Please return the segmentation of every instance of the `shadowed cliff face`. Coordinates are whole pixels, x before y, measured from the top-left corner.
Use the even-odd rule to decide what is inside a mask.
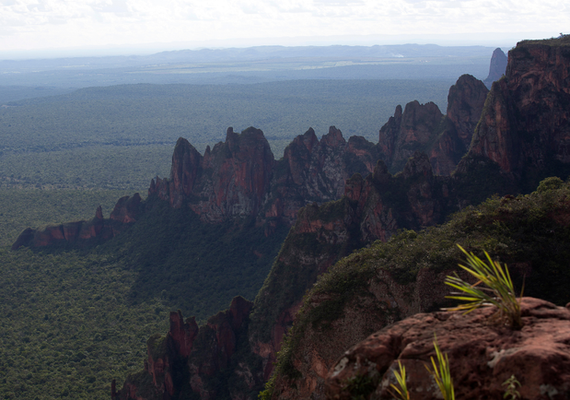
[[[522,185],[523,189],[534,186],[543,177],[553,175],[567,175],[570,156],[570,46],[562,45],[530,44],[523,42],[509,52],[509,61],[505,78],[495,82],[485,104],[483,115],[474,135],[469,157],[483,157],[498,165],[503,172]]]
[[[447,113],[439,127],[438,136],[428,154],[435,173],[439,175],[450,175],[469,148],[474,130],[480,118],[488,91],[482,82],[469,75],[462,75],[449,91]]]
[[[493,82],[498,80],[505,74],[507,66],[508,61],[507,57],[503,51],[499,47],[493,52],[490,64],[489,73],[487,78],[483,81],[486,86],[490,89]]]
[[[170,329],[166,337],[154,336],[147,341],[148,355],[144,371],[127,379],[121,390],[117,391],[113,381],[112,400],[149,399],[158,399],[165,400],[178,399],[184,393],[194,392],[202,398],[228,397],[228,387],[217,387],[212,382],[220,371],[238,367],[239,373],[244,374],[243,367],[232,365],[231,360],[236,351],[238,343],[245,334],[252,303],[240,297],[235,297],[231,304],[229,310],[219,313],[208,320],[207,324],[199,328],[194,318],[184,320],[180,312],[171,312],[170,317]]]
[[[415,153],[405,166],[403,173],[393,176],[389,174],[384,163],[379,161],[373,174],[368,175],[366,179],[357,174],[347,181],[344,196],[339,200],[321,205],[310,205],[302,209],[295,224],[289,234],[267,280],[256,298],[249,333],[250,341],[253,351],[264,359],[264,374],[267,379],[272,371],[276,353],[279,351],[283,337],[290,327],[304,295],[322,273],[326,272],[337,260],[376,240],[386,241],[400,229],[418,229],[442,222],[450,203],[448,183],[449,177],[434,177],[428,157],[421,153]]]
[[[417,100],[407,104],[403,112],[401,106],[397,107],[394,115],[381,129],[379,133],[379,145],[382,151],[382,157],[386,163],[390,171],[395,172],[401,170],[407,160],[416,151],[420,151],[425,150],[435,134],[443,116],[437,105],[431,102],[424,104],[420,104]]]
[[[449,91],[447,113],[445,117],[434,103],[421,104],[416,101],[408,103],[403,112],[401,106],[397,106],[395,113],[381,129],[379,135],[379,142],[380,156],[386,163],[390,172],[394,173],[399,171],[416,150],[429,154],[431,164],[436,175],[450,175],[457,165],[461,158],[468,150],[475,127],[479,120],[488,91],[483,83],[470,75],[462,75]]]

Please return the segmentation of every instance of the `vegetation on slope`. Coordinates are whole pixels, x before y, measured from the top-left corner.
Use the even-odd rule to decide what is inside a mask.
[[[570,183],[564,183],[558,178],[549,178],[541,182],[536,192],[530,194],[503,198],[494,197],[475,207],[469,207],[451,217],[448,223],[419,232],[404,231],[386,243],[376,242],[368,248],[364,248],[341,260],[319,279],[312,289],[305,297],[302,308],[292,329],[279,354],[276,372],[267,386],[265,396],[270,395],[276,376],[288,376],[291,380],[300,376],[293,363],[297,348],[308,326],[318,329],[325,329],[333,321],[343,316],[345,305],[353,298],[364,291],[379,271],[387,271],[398,284],[414,283],[419,269],[429,268],[437,272],[456,269],[463,256],[456,243],[470,251],[487,251],[493,258],[510,265],[515,287],[521,288],[524,271],[531,271],[532,278],[526,280],[525,295],[543,298],[558,304],[566,304],[569,300],[566,282],[570,282],[570,272],[567,261],[570,256],[568,244],[570,237]]]
[[[131,228],[99,249],[102,254],[119,255],[137,274],[129,295],[133,304],[156,298],[164,299],[171,309],[181,309],[186,316],[196,316],[199,321],[204,321],[210,316],[227,307],[233,297],[239,295],[252,300],[261,286],[287,233],[286,227],[280,227],[273,235],[265,236],[263,227],[255,227],[255,221],[249,219],[229,221],[218,224],[203,223],[196,214],[186,207],[172,209],[167,202],[152,196],[146,200],[147,211]]]

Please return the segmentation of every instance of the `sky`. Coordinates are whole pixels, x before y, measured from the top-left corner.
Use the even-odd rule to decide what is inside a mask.
[[[0,54],[40,52],[58,54],[63,51],[124,52],[140,53],[181,48],[222,47],[242,47],[258,45],[360,44],[364,45],[413,43],[513,45],[520,39],[550,37],[570,32],[570,1],[564,0],[301,0],[0,0]]]

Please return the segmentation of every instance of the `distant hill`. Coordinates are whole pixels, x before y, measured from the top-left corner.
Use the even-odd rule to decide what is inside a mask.
[[[196,83],[200,84],[249,83],[303,79],[454,79],[465,73],[484,78],[493,48],[480,46],[462,46],[448,47],[433,45],[406,44],[402,45],[350,46],[310,46],[298,47],[266,46],[243,48],[187,50],[164,52],[146,56],[123,56],[89,57],[27,60],[0,60],[0,86],[52,86],[64,88],[74,87],[103,86],[137,83]]]

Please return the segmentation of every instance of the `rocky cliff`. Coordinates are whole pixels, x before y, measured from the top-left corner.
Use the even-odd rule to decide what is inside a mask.
[[[493,82],[498,80],[505,74],[507,65],[508,63],[508,59],[504,52],[500,48],[496,48],[493,53],[490,64],[489,73],[487,77],[483,82],[490,90]]]
[[[405,368],[410,399],[436,400],[441,398],[441,394],[434,384],[426,366],[431,366],[430,357],[435,357],[434,337],[441,350],[448,358],[456,398],[503,399],[508,388],[505,383],[514,376],[518,383],[515,387],[520,399],[562,399],[570,397],[570,302],[565,309],[543,300],[525,297],[521,299],[521,311],[524,329],[517,332],[493,322],[494,307],[480,309],[466,315],[461,312],[439,312],[428,314],[417,314],[378,332],[346,351],[327,376],[326,385],[327,399],[352,399],[357,396],[361,398],[392,399],[390,384],[395,384],[394,371],[399,372],[398,361]]]
[[[280,347],[284,335],[291,326],[304,294],[314,283],[319,275],[323,273],[338,260],[355,250],[377,240],[386,241],[400,229],[419,229],[442,222],[448,202],[448,179],[434,177],[428,157],[421,153],[417,153],[407,163],[402,174],[395,177],[389,174],[384,163],[379,161],[373,173],[364,178],[357,174],[347,181],[344,196],[339,200],[321,205],[313,204],[302,209],[281,250],[263,287],[256,298],[249,335],[253,350],[264,359],[264,370],[266,379],[272,370],[274,358]]]
[[[218,222],[235,217],[255,217],[259,223],[281,221],[290,226],[295,219],[297,210],[310,202],[323,202],[339,198],[343,194],[345,180],[355,173],[367,174],[372,172],[378,156],[375,146],[361,137],[351,137],[347,143],[339,129],[331,127],[328,133],[319,140],[312,129],[294,139],[286,149],[281,160],[276,162],[262,131],[251,127],[239,134],[228,128],[226,141],[218,143],[213,149],[207,148],[203,156],[198,153],[195,148],[184,139],[179,139],[173,155],[170,179],[156,179],[151,182],[149,193],[168,201],[175,208],[186,205],[204,220],[210,222]]]
[[[130,376],[118,392],[113,381],[112,400],[155,398],[165,400],[176,399],[193,392],[201,398],[216,398],[229,397],[231,389],[228,385],[217,386],[213,383],[221,378],[229,379],[233,373],[232,369],[237,368],[240,374],[247,374],[244,365],[232,365],[232,357],[236,352],[239,343],[244,341],[248,318],[252,303],[241,297],[235,297],[229,309],[210,318],[204,326],[198,327],[194,317],[184,320],[180,311],[170,313],[170,330],[164,338],[159,335],[152,336],[147,342],[148,356],[143,372]],[[219,372],[229,370],[224,377],[220,377]],[[238,375],[247,381],[247,376]]]
[[[485,159],[498,166],[504,175],[520,185],[521,190],[528,190],[537,184],[539,180],[547,176],[568,174],[570,131],[570,44],[568,39],[563,38],[540,42],[522,42],[509,52],[509,60],[505,77],[494,83],[485,104],[481,120],[475,131],[468,157],[458,168],[459,173],[465,172],[472,159]]]
[[[445,299],[441,276],[455,269],[458,256],[454,243],[485,249],[515,265],[515,277],[532,274],[533,282],[524,293],[541,296],[546,293],[552,301],[559,302],[565,295],[557,283],[568,280],[568,272],[562,269],[556,283],[550,279],[552,265],[563,265],[568,254],[563,239],[567,234],[567,187],[559,197],[547,194],[561,182],[545,184],[535,197],[495,199],[478,209],[468,209],[442,228],[433,228],[420,236],[410,230],[393,237],[398,228],[418,229],[442,222],[450,213],[495,193],[517,193],[521,188],[521,177],[493,159],[493,153],[478,150],[478,141],[470,138],[481,111],[483,119],[494,120],[493,100],[483,102],[487,89],[472,77],[462,77],[452,89],[446,117],[432,104],[410,103],[404,110],[400,107],[380,132],[380,143],[376,146],[358,138],[345,141],[334,128],[319,142],[311,130],[296,139],[287,149],[283,160],[275,161],[267,195],[261,204],[253,202],[261,211],[255,223],[270,226],[278,221],[288,221],[294,224],[252,309],[246,343],[234,355],[233,366],[231,381],[232,398],[253,399],[260,386],[271,373],[277,352],[281,347],[278,367],[265,395],[292,398],[322,398],[326,373],[343,350],[386,324],[416,313],[438,307]],[[154,192],[171,201],[172,193],[179,193],[190,208],[212,203],[213,199],[229,199],[198,188],[218,187],[209,175],[177,174],[192,183],[192,191],[171,192],[176,176],[174,172],[169,181],[154,184]],[[536,171],[533,182],[548,170],[566,178],[565,168],[547,170],[528,156],[522,164],[525,171]],[[534,78],[540,81],[539,75],[568,76],[537,58]],[[353,250],[365,246],[371,246],[340,262],[314,285],[303,304],[302,296],[318,277],[339,259]],[[510,60],[506,77],[494,85],[490,97],[497,93],[495,87],[524,68]],[[443,176],[451,170],[469,144],[472,148],[452,177]],[[323,201],[344,192],[344,197],[331,203],[305,205],[307,201]],[[208,168],[203,159],[189,155],[187,164]],[[346,166],[360,173],[344,183]],[[563,149],[564,143],[554,141],[534,143]],[[553,85],[549,85],[551,99],[564,98]],[[282,339],[294,321],[296,325],[282,349]],[[305,204],[295,223],[290,211]],[[393,175],[389,171],[399,165],[403,172]],[[374,153],[387,162],[374,163]],[[377,239],[390,241],[388,245],[372,242]],[[499,152],[507,142],[497,140]],[[521,94],[527,87],[512,86]],[[481,121],[475,133],[482,134]],[[430,155],[415,152],[419,147]],[[559,85],[569,85],[564,77]],[[540,146],[533,154],[543,154]],[[223,206],[220,210],[237,210]],[[374,167],[374,173],[363,178]],[[511,107],[506,102],[498,107]],[[562,159],[557,167],[566,165]],[[513,107],[525,107],[524,102]]]
[[[109,219],[104,219],[100,205],[97,209],[95,217],[89,221],[76,221],[53,226],[49,226],[43,229],[36,229],[28,228],[22,232],[12,246],[12,250],[16,250],[22,246],[31,247],[87,247],[102,243],[114,237],[125,230],[129,225],[135,222],[142,212],[141,201],[141,196],[137,193],[131,197],[126,196],[118,200],[111,214]]]
[[[479,120],[488,91],[482,82],[469,75],[462,75],[450,89],[448,96],[448,107],[445,117],[434,103],[421,104],[416,101],[408,103],[403,111],[401,106],[397,106],[394,116],[380,129],[379,138],[380,157],[384,160],[390,172],[395,173],[400,171],[414,152],[420,151],[430,155],[430,161],[435,173],[439,175],[450,175],[469,148],[474,129]]]
[[[435,310],[446,304],[445,296],[450,292],[443,283],[445,276],[458,270],[457,263],[461,258],[461,252],[455,247],[456,243],[475,251],[487,250],[494,259],[499,259],[509,265],[517,287],[521,288],[525,279],[525,294],[542,297],[559,304],[566,304],[570,299],[565,289],[570,282],[570,269],[567,268],[565,258],[569,256],[566,241],[570,226],[566,217],[570,215],[570,187],[559,180],[544,182],[537,192],[527,196],[495,198],[476,208],[469,208],[458,214],[448,223],[422,232],[405,231],[386,243],[378,242],[353,254],[337,263],[318,279],[302,303],[289,337],[279,355],[276,371],[264,397],[295,399],[306,398],[325,399],[325,380],[331,369],[345,350],[374,332],[394,322],[417,313]]]

